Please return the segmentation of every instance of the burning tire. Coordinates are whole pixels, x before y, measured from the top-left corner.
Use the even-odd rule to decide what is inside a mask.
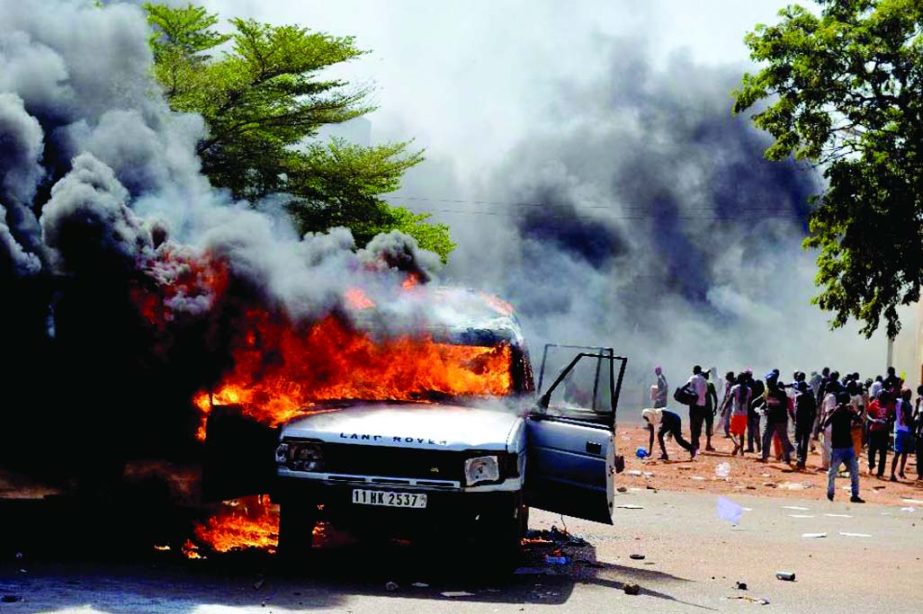
[[[313,543],[313,533],[317,520],[317,511],[316,506],[306,499],[288,498],[280,503],[278,551],[279,557],[288,560],[304,560],[309,557]]]

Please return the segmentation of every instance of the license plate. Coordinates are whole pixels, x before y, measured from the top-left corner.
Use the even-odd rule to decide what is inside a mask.
[[[353,504],[393,507],[406,508],[426,508],[427,504],[427,495],[420,493],[412,493],[358,489],[354,489],[352,493],[352,500]]]

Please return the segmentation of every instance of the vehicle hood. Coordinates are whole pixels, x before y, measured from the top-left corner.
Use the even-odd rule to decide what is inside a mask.
[[[524,420],[512,411],[441,404],[408,404],[377,404],[357,405],[325,411],[294,420],[282,427],[281,437],[315,439],[327,442],[390,447],[435,449],[455,451],[472,450],[519,451],[524,427]]]

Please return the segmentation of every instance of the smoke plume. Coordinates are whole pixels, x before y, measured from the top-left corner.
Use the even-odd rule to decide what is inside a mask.
[[[82,0],[0,0],[0,283],[4,298],[0,313],[5,338],[4,405],[2,431],[18,434],[3,443],[5,457],[35,462],[23,449],[36,443],[23,434],[40,435],[49,466],[68,459],[102,477],[112,458],[168,451],[182,456],[195,430],[192,394],[216,381],[230,361],[229,344],[241,334],[240,321],[248,309],[259,308],[292,322],[310,322],[341,309],[346,289],[359,286],[372,297],[394,291],[411,274],[419,281],[433,280],[440,265],[438,257],[419,248],[413,239],[397,232],[376,238],[361,250],[345,228],[300,238],[284,216],[269,214],[285,196],[277,194],[266,203],[232,202],[228,194],[213,188],[201,173],[194,147],[207,130],[200,116],[172,112],[150,76],[152,65],[146,20],[139,6],[118,3],[101,6]]]

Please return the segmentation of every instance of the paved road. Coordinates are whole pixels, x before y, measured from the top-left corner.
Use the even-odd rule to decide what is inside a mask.
[[[534,546],[527,553],[526,567],[506,582],[486,582],[469,579],[455,566],[473,564],[450,560],[421,560],[419,553],[407,548],[343,549],[327,552],[312,573],[280,573],[266,557],[244,557],[226,561],[184,562],[168,559],[123,563],[31,563],[26,560],[3,562],[0,568],[0,594],[24,598],[18,603],[0,603],[0,612],[164,612],[173,613],[288,612],[312,609],[361,613],[388,614],[412,610],[430,612],[520,612],[524,611],[599,612],[626,609],[660,612],[738,611],[751,608],[790,612],[878,611],[920,612],[923,602],[923,504],[906,503],[909,512],[898,507],[743,497],[734,499],[747,509],[736,527],[716,517],[716,496],[644,491],[619,494],[618,504],[637,505],[644,509],[619,509],[613,527],[567,519],[567,529],[590,542],[586,547],[564,546],[577,562],[565,567],[543,565],[544,547]],[[536,530],[562,524],[560,517],[533,511],[531,526]],[[795,583],[775,579],[776,570],[791,570],[797,574]],[[621,590],[626,583],[639,583],[642,594],[630,597]],[[730,598],[738,596],[767,599],[769,606]],[[802,538],[803,533],[827,533],[822,539]],[[747,582],[746,592],[733,588],[736,581]],[[391,592],[384,586],[391,579],[400,586]],[[442,595],[452,590],[471,594],[452,597]],[[645,554],[645,560],[630,559],[631,554]]]

